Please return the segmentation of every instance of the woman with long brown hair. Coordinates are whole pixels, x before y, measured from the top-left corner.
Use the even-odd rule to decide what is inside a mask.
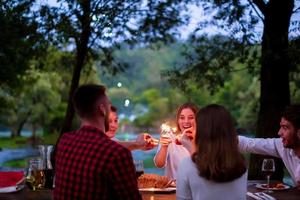
[[[190,150],[183,145],[176,143],[176,134],[184,135],[188,138],[193,138],[195,134],[196,120],[195,121],[197,110],[198,112],[198,108],[194,103],[187,102],[178,107],[176,115],[176,120],[177,130],[175,134],[171,134],[166,138],[161,135],[158,149],[156,154],[154,158],[154,162],[157,168],[165,168],[165,174],[169,179],[175,180],[178,166],[181,159],[185,157],[190,156]],[[191,143],[190,140],[186,142]]]
[[[222,106],[216,104],[212,104],[200,109],[197,115],[196,120],[195,153],[191,156],[182,160],[177,173],[177,199],[208,199],[210,200],[223,198],[224,199],[239,200],[246,199],[247,183],[247,171],[245,161],[238,148],[238,142],[233,120],[229,112]]]

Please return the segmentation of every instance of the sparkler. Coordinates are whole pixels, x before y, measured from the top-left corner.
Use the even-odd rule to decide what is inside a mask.
[[[165,123],[164,122],[161,126],[161,131],[162,129],[161,133],[162,137],[166,137],[170,138],[171,134],[174,134],[172,133],[176,132],[177,129],[174,127],[172,127],[168,125]]]

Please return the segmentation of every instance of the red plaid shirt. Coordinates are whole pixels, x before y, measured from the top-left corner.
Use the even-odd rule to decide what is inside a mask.
[[[61,138],[57,146],[55,172],[55,188],[53,194],[55,200],[61,199],[65,200],[86,199],[110,199],[114,200],[121,199],[128,199],[132,200],[137,199],[141,199],[138,189],[136,176],[132,156],[130,151],[122,146],[111,140],[101,131],[99,129],[89,126],[83,126],[82,128],[76,131],[64,134]]]

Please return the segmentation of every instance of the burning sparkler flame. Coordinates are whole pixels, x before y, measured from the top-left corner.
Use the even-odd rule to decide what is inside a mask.
[[[161,125],[162,135],[168,135],[173,133],[176,132],[177,129],[174,127],[172,127],[165,123],[164,123]]]

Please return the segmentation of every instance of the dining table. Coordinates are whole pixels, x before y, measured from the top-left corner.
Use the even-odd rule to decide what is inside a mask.
[[[0,193],[0,200],[52,200],[52,190],[50,189],[43,189],[34,191],[25,186],[23,189],[15,192],[9,193]],[[300,190],[299,190],[295,188],[291,187],[290,188],[283,190],[273,191],[273,193],[268,194],[273,197],[277,200],[300,200]],[[161,191],[157,192],[145,191],[141,192],[142,199],[145,200],[175,200],[176,198],[176,193],[174,189],[172,192],[165,192]],[[248,186],[247,188],[248,192],[255,193],[265,191],[256,187],[256,184],[261,183],[263,182],[261,181],[251,180],[253,181],[248,181]],[[248,200],[252,200],[255,199],[247,195],[246,198]]]

